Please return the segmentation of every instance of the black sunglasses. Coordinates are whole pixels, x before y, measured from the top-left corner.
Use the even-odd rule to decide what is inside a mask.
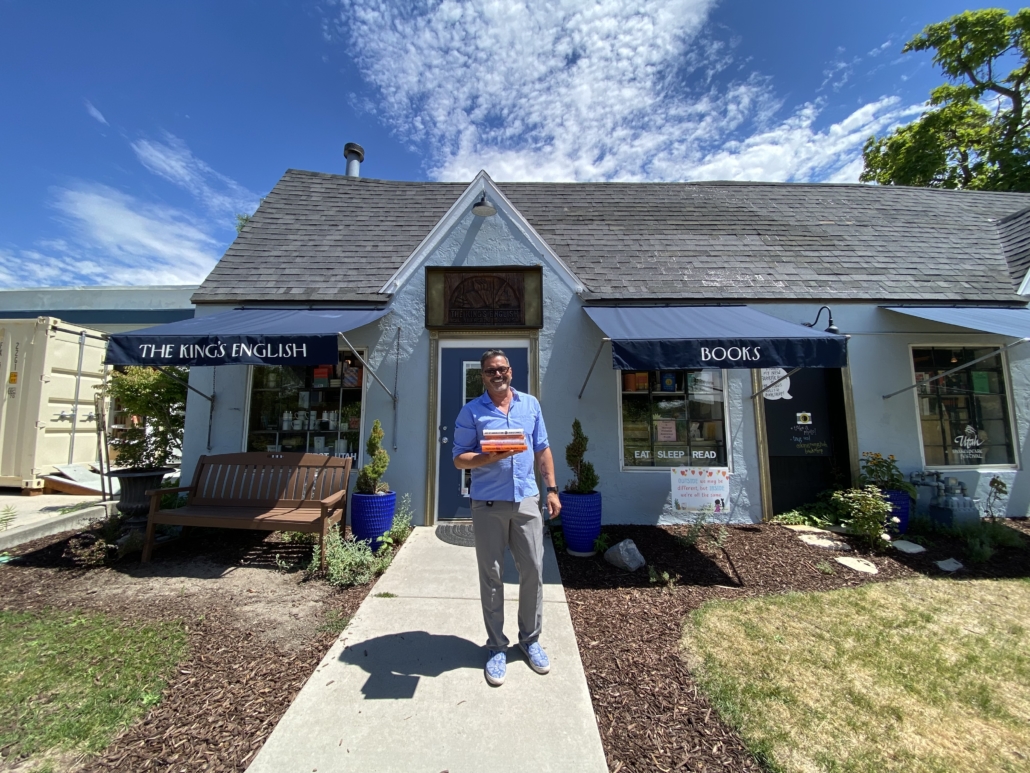
[[[485,369],[483,373],[488,376],[501,375],[507,374],[510,370],[510,365],[501,367]]]

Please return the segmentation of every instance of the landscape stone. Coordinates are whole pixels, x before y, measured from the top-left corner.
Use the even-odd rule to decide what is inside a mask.
[[[833,550],[845,551],[850,550],[850,546],[843,542],[814,534],[801,534],[797,537],[805,543],[811,546]]]
[[[605,552],[604,557],[607,561],[615,566],[631,572],[635,571],[645,565],[646,561],[631,538],[620,542]]]
[[[835,560],[844,566],[857,571],[870,574],[878,574],[878,569],[871,561],[862,558],[848,557],[836,557]]]
[[[942,571],[949,572],[953,572],[964,568],[963,564],[954,558],[950,558],[945,560],[936,562],[936,564]]]
[[[897,540],[893,542],[893,546],[900,551],[907,554],[917,554],[927,551],[924,547],[915,543],[905,540]]]
[[[786,529],[797,532],[814,533],[827,533],[826,529],[805,525],[783,525]]]

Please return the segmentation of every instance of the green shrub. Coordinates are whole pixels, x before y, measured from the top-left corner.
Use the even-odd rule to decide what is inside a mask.
[[[995,522],[1000,510],[1003,515],[1002,499],[1009,493],[1006,484],[999,477],[993,476],[989,483],[989,490],[988,495],[984,503],[985,515],[991,522]]]
[[[885,533],[885,528],[891,513],[891,505],[879,488],[873,485],[868,485],[862,488],[856,488],[835,492],[832,497],[848,514],[842,523],[871,550],[877,552],[885,549],[889,542],[889,537]]]
[[[976,564],[980,564],[985,563],[991,559],[995,553],[994,542],[985,534],[981,533],[979,534],[971,534],[964,540],[964,544],[966,556],[971,563]]]
[[[390,460],[386,451],[382,449],[381,444],[384,434],[380,421],[375,419],[366,447],[367,457],[369,461],[359,472],[355,488],[356,493],[367,494],[383,493],[389,491],[388,484],[381,480],[386,471]]]
[[[575,476],[565,485],[565,492],[572,493],[587,494],[593,492],[599,483],[599,478],[590,462],[584,461],[584,457],[587,450],[588,437],[583,434],[582,427],[578,419],[573,421],[573,440],[566,447],[566,461]]]
[[[338,527],[333,527],[325,538],[326,562],[325,579],[332,585],[342,587],[368,584],[389,566],[393,553],[390,545],[383,545],[377,553],[372,553],[369,541],[357,541],[352,538],[342,539]],[[319,546],[315,544],[312,559],[307,571],[309,575],[319,574],[321,559]]]
[[[822,528],[839,525],[848,517],[848,511],[839,500],[834,499],[835,490],[827,490],[818,494],[815,502],[806,504],[771,518],[772,522],[788,525],[804,525]]]
[[[873,452],[863,452],[860,462],[862,470],[860,477],[860,483],[863,487],[874,486],[884,491],[891,490],[899,490],[907,492],[913,497],[918,496],[915,486],[906,480],[896,463],[895,457],[891,455],[885,457],[881,454]]]
[[[181,455],[184,430],[188,372],[188,368],[168,367],[167,373],[148,367],[131,366],[111,373],[110,379],[102,389],[103,393],[118,401],[120,407],[128,417],[133,418],[120,436],[111,440],[111,445],[117,449],[117,465],[133,469],[152,469],[165,467]]]
[[[407,492],[401,498],[396,508],[391,528],[385,535],[390,538],[391,544],[398,546],[402,544],[412,532],[413,528],[412,524],[413,510],[411,503],[411,495]]]

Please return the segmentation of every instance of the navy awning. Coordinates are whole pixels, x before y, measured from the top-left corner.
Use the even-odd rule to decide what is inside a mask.
[[[128,332],[111,334],[105,362],[114,365],[199,366],[238,364],[287,365],[331,364],[337,361],[341,334],[375,321],[386,314],[386,310],[323,310],[239,309]]]
[[[586,307],[585,311],[612,342],[614,369],[637,370],[705,368],[837,368],[847,366],[846,336],[819,331],[760,312],[746,306],[701,306],[627,307]]]
[[[1020,338],[1030,338],[1030,308],[936,307],[884,307],[891,311],[909,316],[979,331]]]

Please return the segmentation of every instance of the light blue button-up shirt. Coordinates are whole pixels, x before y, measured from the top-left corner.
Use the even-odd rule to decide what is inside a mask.
[[[519,502],[528,497],[539,494],[534,473],[534,454],[547,448],[549,444],[539,402],[535,397],[517,392],[511,387],[512,398],[507,415],[497,408],[487,393],[467,403],[461,410],[454,425],[453,444],[453,458],[468,452],[480,453],[484,430],[522,428],[527,438],[527,450],[506,459],[471,470],[471,482],[470,497],[475,500]]]

